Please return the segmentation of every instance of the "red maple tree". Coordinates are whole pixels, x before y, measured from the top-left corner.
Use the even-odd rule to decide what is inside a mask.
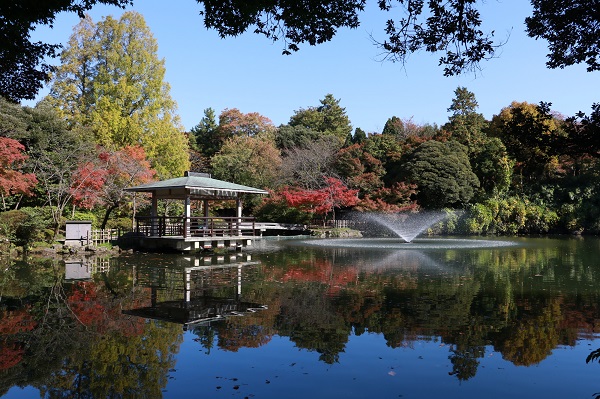
[[[133,186],[146,183],[152,180],[156,172],[151,167],[143,148],[138,146],[127,146],[117,151],[100,151],[97,161],[81,164],[71,187],[71,192],[75,205],[88,209],[97,205],[106,206],[106,213],[101,228],[105,227],[110,213],[122,203],[128,194],[124,189]]]
[[[24,173],[19,170],[28,157],[24,152],[25,147],[16,140],[5,137],[0,137],[0,192],[3,202],[3,209],[6,210],[6,204],[3,197],[16,194],[32,195],[31,189],[37,184],[37,179],[33,173]]]
[[[325,221],[328,214],[332,212],[333,220],[335,220],[335,208],[348,207],[356,205],[358,201],[358,190],[350,189],[339,179],[331,177],[325,177],[325,186],[319,189],[313,190],[308,190],[296,188],[286,188],[281,193],[287,202],[289,206],[296,207],[313,214],[322,215]]]

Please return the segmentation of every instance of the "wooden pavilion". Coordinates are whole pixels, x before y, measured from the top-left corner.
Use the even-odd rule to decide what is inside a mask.
[[[152,194],[151,216],[136,216],[136,244],[142,249],[154,250],[169,249],[186,252],[202,249],[208,249],[218,247],[234,247],[239,248],[251,244],[256,231],[254,218],[242,217],[242,200],[244,195],[266,195],[267,191],[211,178],[209,174],[188,172],[182,177],[155,182],[125,189],[131,192],[143,192]],[[232,217],[209,217],[209,202],[217,200],[236,200],[236,215]],[[158,216],[158,199],[169,199],[180,200],[184,202],[184,215],[175,217],[167,216]],[[191,201],[202,201],[203,216],[191,216]]]

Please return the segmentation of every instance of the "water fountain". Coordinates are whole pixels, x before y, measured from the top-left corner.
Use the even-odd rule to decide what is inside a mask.
[[[408,250],[423,250],[454,249],[458,248],[465,249],[499,247],[512,246],[517,244],[509,240],[493,240],[478,238],[417,238],[424,232],[447,217],[447,213],[443,211],[423,211],[418,213],[392,214],[360,213],[351,215],[362,231],[366,232],[369,237],[344,239],[345,238],[310,240],[304,240],[296,243],[300,245],[341,248],[382,249],[395,250],[399,249]],[[381,231],[383,226],[386,232]]]
[[[424,211],[416,213],[382,214],[374,213],[363,214],[359,218],[365,222],[373,221],[380,225],[385,227],[408,243],[412,242],[415,238],[429,228],[447,217],[447,213],[443,211]]]

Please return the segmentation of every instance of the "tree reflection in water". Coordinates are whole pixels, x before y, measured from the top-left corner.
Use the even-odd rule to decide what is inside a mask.
[[[600,268],[595,264],[600,240],[575,241],[485,250],[445,250],[417,253],[293,247],[251,255],[255,261],[240,268],[197,267],[199,257],[139,255],[102,260],[108,263],[84,281],[65,281],[62,261],[12,262],[2,269],[0,311],[0,395],[14,386],[34,386],[46,397],[76,397],[75,392],[87,392],[87,397],[129,397],[134,391],[138,397],[162,397],[186,330],[207,356],[218,350],[233,353],[243,348],[260,348],[269,344],[275,336],[288,338],[300,351],[315,352],[321,362],[331,365],[340,363],[352,337],[370,333],[381,335],[389,348],[411,348],[421,341],[434,340],[447,347],[449,374],[461,382],[476,379],[483,357],[497,353],[517,367],[543,363],[559,346],[574,346],[578,339],[596,337],[595,327],[600,317]],[[157,321],[122,313],[163,303],[196,310],[199,299],[208,297],[265,307],[258,311],[234,311],[226,318],[176,323]],[[189,261],[197,266],[189,273]]]

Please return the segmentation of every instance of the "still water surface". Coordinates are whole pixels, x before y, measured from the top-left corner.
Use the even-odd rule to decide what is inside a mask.
[[[216,257],[145,254],[123,255],[119,257],[57,260],[5,261],[0,269],[0,395],[4,398],[201,398],[508,398],[593,398],[600,390],[600,363],[586,363],[586,357],[600,346],[600,239],[588,238],[547,238],[506,240],[498,245],[435,245],[424,240],[414,246],[378,248],[357,243],[324,246],[295,240],[262,240],[250,251]]]

